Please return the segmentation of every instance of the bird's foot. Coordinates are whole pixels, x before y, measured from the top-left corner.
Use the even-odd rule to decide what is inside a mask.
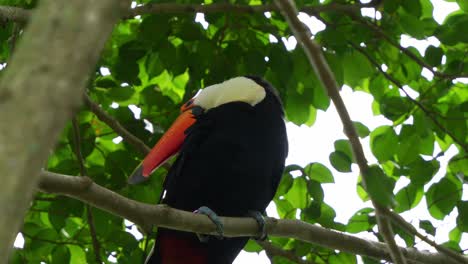
[[[258,236],[252,238],[259,241],[264,241],[267,237],[266,226],[266,222],[264,216],[258,211],[250,211],[248,212],[248,216],[249,216],[255,219],[255,220],[259,226],[260,232],[262,233]]]
[[[224,227],[222,222],[218,215],[212,210],[209,207],[203,206],[198,209],[194,211],[194,213],[201,214],[203,214],[209,217],[212,222],[216,225],[216,230],[219,235],[215,237],[219,239],[222,239],[224,235]],[[208,242],[210,235],[198,234],[197,235],[200,241],[204,243]]]

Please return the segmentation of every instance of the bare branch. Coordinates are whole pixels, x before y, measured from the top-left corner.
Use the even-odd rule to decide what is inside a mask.
[[[149,153],[151,149],[142,141],[137,137],[124,128],[118,121],[102,109],[99,105],[92,101],[90,97],[86,93],[84,96],[84,102],[90,109],[98,118],[100,120],[106,124],[110,127],[128,143],[134,147],[141,155],[145,156]],[[170,163],[166,162],[160,166],[163,167],[167,170],[170,168]]]
[[[430,239],[426,236],[422,234],[412,225],[406,221],[399,215],[391,211],[387,211],[386,213],[394,223],[401,227],[408,233],[416,236],[429,245],[436,249],[440,252],[461,263],[468,263],[468,261],[465,257],[458,253],[450,249],[440,245],[436,243]]]
[[[29,19],[31,12],[28,10],[21,8],[10,6],[0,6],[0,20],[18,22],[22,23],[26,23]]]
[[[436,70],[422,59],[408,49],[403,47],[397,42],[392,39],[378,26],[368,21],[357,15],[351,14],[351,17],[355,20],[371,29],[378,37],[385,40],[404,54],[422,67],[427,69],[437,77],[447,79],[464,78],[468,77],[468,73],[449,74],[441,72]]]
[[[132,145],[140,154],[145,155],[149,154],[150,148],[146,144],[127,130],[114,118],[104,111],[99,105],[92,101],[90,97],[86,94],[84,94],[84,102],[89,108],[99,119],[110,127],[128,143]]]
[[[458,144],[465,152],[468,152],[468,145],[454,135],[453,132],[444,127],[437,119],[433,112],[425,107],[423,104],[410,96],[403,87],[403,86],[398,80],[388,73],[384,71],[379,63],[362,48],[357,45],[350,43],[353,47],[367,58],[377,69],[383,76],[394,84],[405,94],[407,98],[426,114],[432,121],[437,127],[443,131],[452,138],[452,140]]]
[[[356,160],[361,172],[363,185],[366,186],[368,171],[368,165],[362,147],[351,119],[342,99],[339,93],[339,87],[327,62],[324,57],[320,46],[311,39],[311,33],[297,17],[298,13],[294,3],[290,0],[275,0],[275,3],[279,6],[282,13],[292,30],[298,42],[301,43],[308,58],[312,66],[322,82],[335,106],[343,124],[345,133],[349,139]],[[407,263],[395,241],[391,225],[382,213],[383,208],[372,200],[374,206],[376,210],[376,214],[379,230],[387,244],[390,250],[392,256],[392,260],[397,264],[403,264]]]
[[[81,146],[81,137],[79,128],[79,124],[76,117],[72,118],[73,132],[73,136],[75,148],[75,154],[77,158],[79,164],[80,170],[80,175],[84,176],[88,175],[87,172],[84,159],[82,155]],[[87,219],[90,231],[95,258],[97,263],[102,263],[100,255],[100,246],[99,242],[97,238],[93,215],[91,209],[91,208],[88,204],[86,207]]]
[[[123,18],[131,18],[139,15],[165,13],[208,13],[228,12],[237,13],[251,13],[249,14],[278,11],[277,7],[273,4],[255,5],[239,5],[227,3],[215,3],[207,5],[191,4],[158,3],[150,3],[128,10],[128,12]],[[335,3],[329,3],[331,4],[309,6],[305,6],[299,11],[311,14],[317,14],[323,12],[336,11],[348,13],[358,13],[361,7],[367,7],[366,4],[358,5],[341,4]]]
[[[277,7],[273,4],[255,5],[241,5],[226,3],[215,3],[207,5],[193,4],[160,3],[159,3],[149,3],[128,10],[122,17],[124,19],[132,18],[139,15],[167,13],[187,13],[192,14],[197,12],[204,13],[217,13],[221,12],[242,13],[258,13],[278,11]],[[350,4],[329,3],[331,4],[319,5],[307,5],[302,7],[300,11],[308,14],[313,15],[323,12],[338,11],[338,12],[358,14],[361,8],[368,7],[372,7],[374,3],[348,5]],[[26,22],[30,15],[30,11],[21,8],[8,6],[0,6],[0,18],[16,22]]]
[[[151,205],[131,200],[96,184],[89,177],[69,176],[43,171],[41,175],[39,187],[42,191],[61,194],[77,199],[109,212],[127,219],[139,225],[146,230],[150,230],[153,225],[172,229],[205,234],[216,234],[216,228],[206,216],[171,208],[165,205]],[[274,236],[292,238],[311,243],[324,247],[378,259],[391,260],[386,244],[363,239],[297,220],[281,220],[273,218],[266,218],[266,227],[269,235]],[[251,218],[243,218],[221,217],[226,237],[251,236],[257,236],[259,231],[256,221]],[[441,254],[417,250],[413,248],[400,248],[404,255],[413,262],[419,262],[427,264],[454,264],[458,263]]]

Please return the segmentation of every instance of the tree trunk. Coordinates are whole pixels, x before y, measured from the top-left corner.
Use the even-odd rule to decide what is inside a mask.
[[[79,0],[63,1],[43,0],[35,11],[15,50],[15,54],[5,70],[0,81],[0,176],[1,180],[0,191],[0,262],[6,261],[38,182],[40,171],[66,122],[77,107],[79,107],[89,74],[94,68],[102,48],[119,16],[120,10],[129,1],[101,0]]]

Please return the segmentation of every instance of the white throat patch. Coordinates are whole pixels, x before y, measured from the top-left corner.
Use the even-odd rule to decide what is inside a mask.
[[[264,88],[251,79],[244,77],[235,77],[224,82],[206,87],[194,98],[194,104],[208,110],[230,102],[244,102],[254,106],[263,100],[266,96],[266,92]]]

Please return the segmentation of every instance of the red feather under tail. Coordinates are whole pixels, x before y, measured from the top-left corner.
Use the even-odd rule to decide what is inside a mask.
[[[200,243],[196,237],[187,237],[185,234],[181,235],[178,234],[173,231],[160,230],[157,241],[159,244],[159,253],[162,264],[185,264],[189,263],[194,264],[208,264],[207,250],[204,244]]]

